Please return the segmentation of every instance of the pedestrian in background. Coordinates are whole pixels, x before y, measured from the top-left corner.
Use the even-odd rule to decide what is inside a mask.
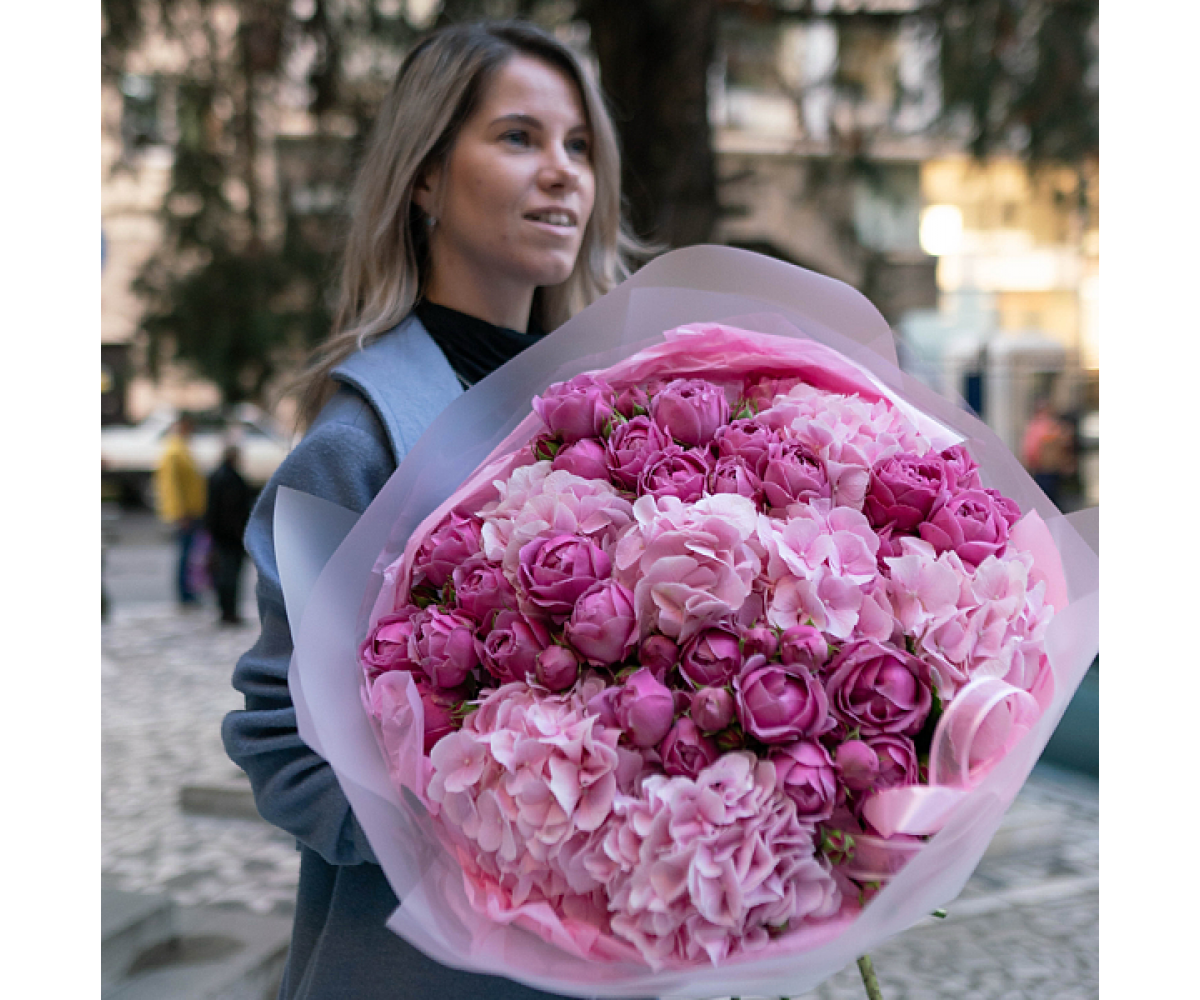
[[[1061,507],[1061,490],[1063,479],[1074,472],[1073,434],[1071,427],[1056,413],[1050,398],[1042,398],[1037,404],[1034,414],[1027,426],[1022,444],[1022,461],[1040,488],[1055,505]]]
[[[245,553],[243,537],[253,504],[253,492],[237,469],[240,453],[236,444],[229,444],[224,450],[221,462],[208,478],[207,499],[204,523],[211,539],[212,579],[220,610],[220,622],[233,625],[241,624],[242,620],[238,612],[238,597],[240,576]]]
[[[279,994],[280,1000],[381,1000],[398,997],[450,1000],[531,1000],[546,994],[502,979],[443,967],[385,926],[398,903],[331,767],[301,739],[287,681],[293,641],[277,568],[273,518],[278,487],[287,486],[363,512],[434,418],[464,391],[615,285],[628,271],[624,253],[638,246],[621,226],[620,160],[614,130],[595,83],[570,49],[527,22],[452,25],[426,38],[409,53],[383,103],[356,185],[335,329],[305,376],[300,408],[307,433],[272,477],[257,502],[245,538],[257,570],[261,636],[237,664],[233,685],[245,695],[245,709],[226,716],[223,732],[226,750],[249,775],[260,815],[296,836],[302,853],[293,938]]]
[[[177,599],[181,608],[193,608],[199,605],[199,597],[192,585],[189,572],[189,562],[205,510],[206,498],[206,483],[194,460],[188,443],[194,429],[194,422],[190,415],[184,413],[177,420],[166,440],[155,475],[158,514],[161,520],[172,527],[175,535],[178,556],[176,580]]]

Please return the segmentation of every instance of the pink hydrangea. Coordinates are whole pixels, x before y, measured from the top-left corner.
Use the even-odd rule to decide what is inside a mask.
[[[709,959],[714,965],[737,953],[758,951],[768,943],[773,932],[834,915],[841,905],[841,894],[827,863],[815,854],[813,826],[798,819],[794,802],[776,787],[775,766],[748,753],[726,753],[694,778],[655,775],[645,779],[639,797],[619,797],[601,850],[590,862],[591,871],[607,885],[612,933],[635,946],[653,968]]]

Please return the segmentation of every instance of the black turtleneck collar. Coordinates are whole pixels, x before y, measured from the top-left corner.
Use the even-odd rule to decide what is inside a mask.
[[[421,299],[414,307],[415,313],[444,354],[464,387],[468,387],[479,381],[543,337],[545,333],[531,320],[528,333],[523,333],[495,325],[456,310]]]

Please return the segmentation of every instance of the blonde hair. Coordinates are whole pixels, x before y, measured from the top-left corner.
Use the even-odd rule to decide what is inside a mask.
[[[517,53],[535,58],[563,72],[579,91],[592,134],[592,165],[595,181],[594,205],[572,274],[561,284],[536,290],[532,318],[550,331],[629,275],[631,259],[650,253],[627,231],[622,216],[620,155],[616,135],[596,82],[569,48],[530,23],[519,21],[485,21],[449,26],[426,37],[406,57],[379,110],[351,196],[351,221],[343,254],[339,294],[331,336],[315,351],[293,387],[299,394],[298,424],[308,427],[335,389],[329,373],[343,360],[395,326],[411,311],[428,276],[428,247],[423,215],[413,199],[415,185],[428,168],[445,162],[462,127],[501,68]]]

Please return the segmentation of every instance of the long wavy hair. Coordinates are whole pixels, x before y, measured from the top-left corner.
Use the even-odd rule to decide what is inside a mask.
[[[484,21],[448,26],[426,37],[407,55],[380,108],[351,195],[351,219],[344,249],[337,305],[331,335],[314,352],[292,387],[299,400],[298,425],[308,427],[335,389],[329,372],[346,358],[392,328],[411,311],[428,278],[429,258],[424,215],[413,200],[414,186],[429,168],[445,164],[460,132],[502,67],[517,54],[533,57],[563,72],[578,89],[592,134],[592,166],[595,182],[594,205],[573,271],[564,282],[535,291],[533,317],[543,329],[552,330],[629,275],[631,262],[652,252],[629,233],[622,215],[620,152],[615,131],[593,76],[569,48],[533,24],[520,21]]]

